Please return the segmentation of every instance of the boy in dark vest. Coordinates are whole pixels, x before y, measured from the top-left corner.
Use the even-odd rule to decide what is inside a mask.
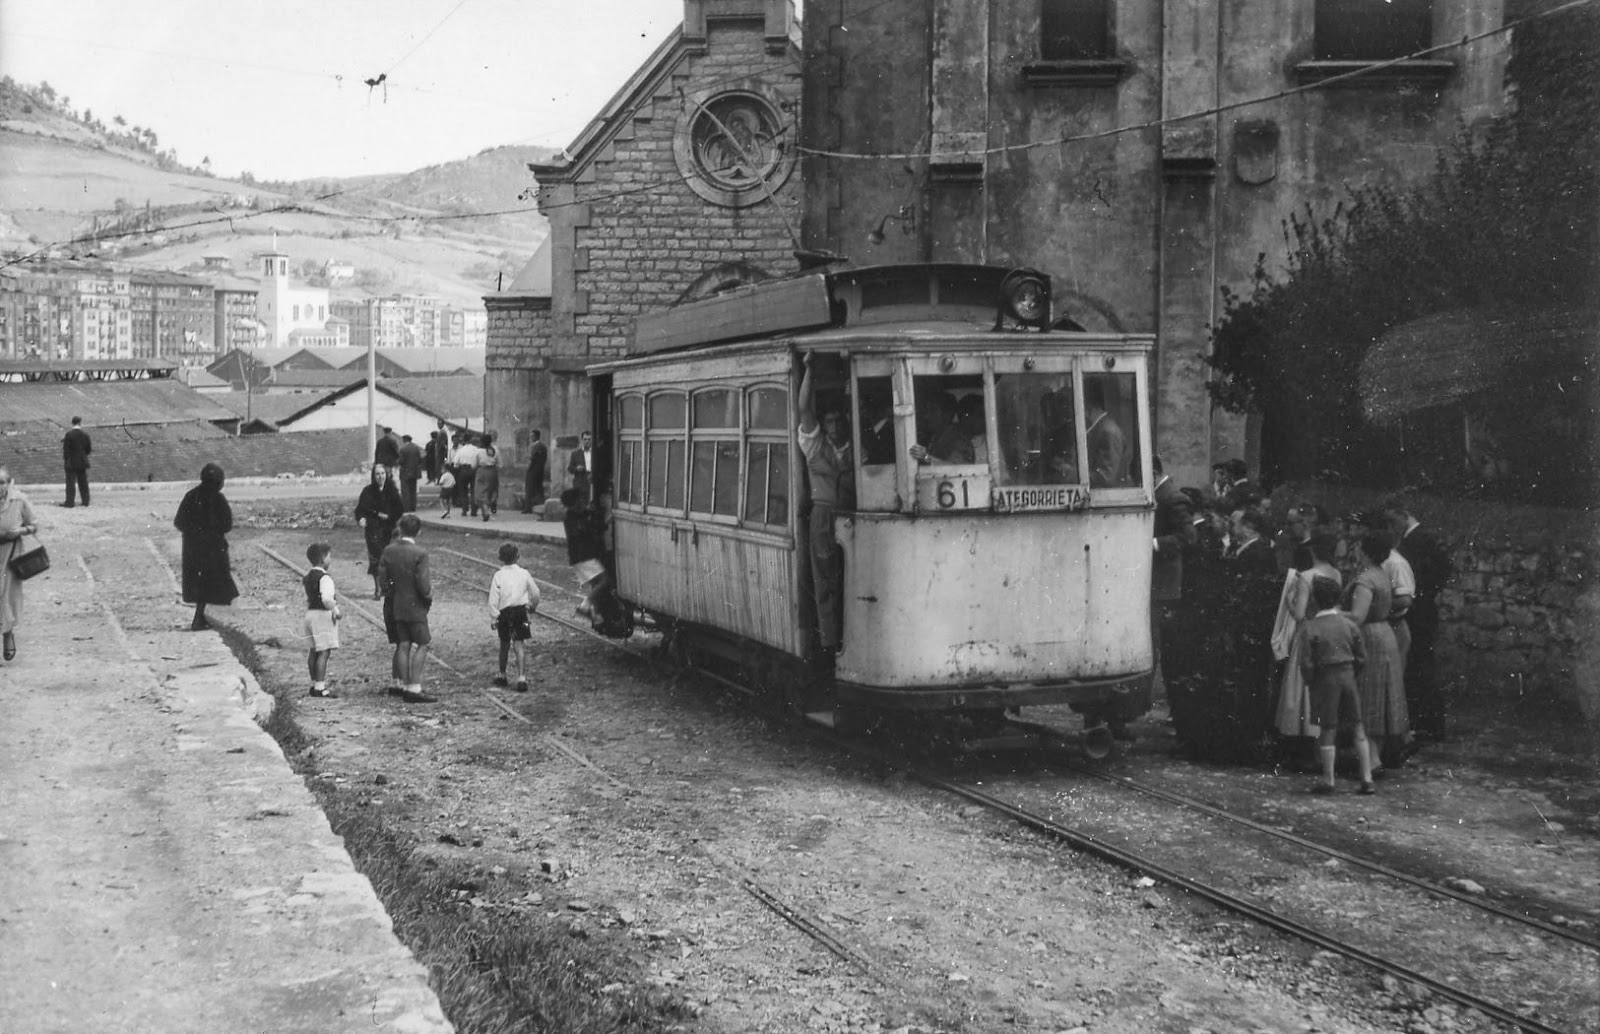
[[[302,580],[307,602],[305,630],[311,642],[308,655],[308,670],[313,683],[308,696],[319,698],[333,698],[338,695],[326,686],[327,667],[331,651],[339,647],[338,623],[341,615],[337,602],[335,585],[327,570],[332,547],[328,543],[318,542],[307,547],[306,555],[311,567]]]

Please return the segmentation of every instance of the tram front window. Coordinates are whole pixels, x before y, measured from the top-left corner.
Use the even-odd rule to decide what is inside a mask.
[[[1136,402],[1136,381],[1133,374],[1096,373],[1084,375],[1085,418],[1091,488],[1135,487],[1142,483]]]
[[[999,484],[1081,484],[1078,456],[1071,373],[995,374],[994,381],[1000,457],[996,467]]]
[[[893,464],[895,460],[895,449],[892,382],[890,377],[858,377],[856,381],[859,397],[856,421],[861,447],[861,465],[868,466]]]
[[[911,454],[921,463],[933,465],[959,465],[988,462],[982,377],[978,375],[956,375],[952,376],[919,376],[914,378],[914,393],[916,413],[916,443]]]

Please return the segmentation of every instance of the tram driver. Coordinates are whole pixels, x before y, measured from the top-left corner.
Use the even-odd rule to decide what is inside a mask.
[[[821,661],[826,665],[840,648],[842,617],[840,602],[842,587],[842,552],[833,530],[835,512],[855,509],[854,466],[849,422],[842,407],[832,404],[824,407],[819,424],[813,373],[813,352],[803,355],[804,371],[797,399],[799,418],[797,444],[806,461],[810,491],[809,545]]]

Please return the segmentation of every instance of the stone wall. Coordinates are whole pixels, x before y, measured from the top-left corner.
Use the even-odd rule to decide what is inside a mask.
[[[1600,685],[1594,665],[1600,658],[1600,624],[1592,617],[1600,611],[1600,512],[1521,506],[1464,498],[1411,495],[1413,514],[1437,533],[1450,549],[1456,573],[1440,596],[1441,632],[1438,656],[1443,679],[1451,692],[1516,697],[1555,698],[1575,704],[1592,720],[1600,720]],[[1278,514],[1292,497],[1319,503],[1335,517],[1376,507],[1384,496],[1373,491],[1309,485],[1278,490],[1274,497]]]

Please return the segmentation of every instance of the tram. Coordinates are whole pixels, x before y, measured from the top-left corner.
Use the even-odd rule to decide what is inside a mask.
[[[590,367],[599,478],[610,485],[617,594],[693,650],[819,673],[835,718],[885,712],[955,712],[992,717],[1028,705],[1073,705],[1092,732],[1148,709],[1153,666],[1150,609],[1153,509],[1150,451],[1150,336],[1086,332],[1051,318],[1050,279],[1034,271],[977,265],[922,264],[840,269],[740,287],[640,319],[627,357]],[[843,553],[836,649],[825,648],[811,582],[808,471],[796,442],[802,372],[811,369],[817,409],[847,413],[855,499],[832,513],[833,532]]]

